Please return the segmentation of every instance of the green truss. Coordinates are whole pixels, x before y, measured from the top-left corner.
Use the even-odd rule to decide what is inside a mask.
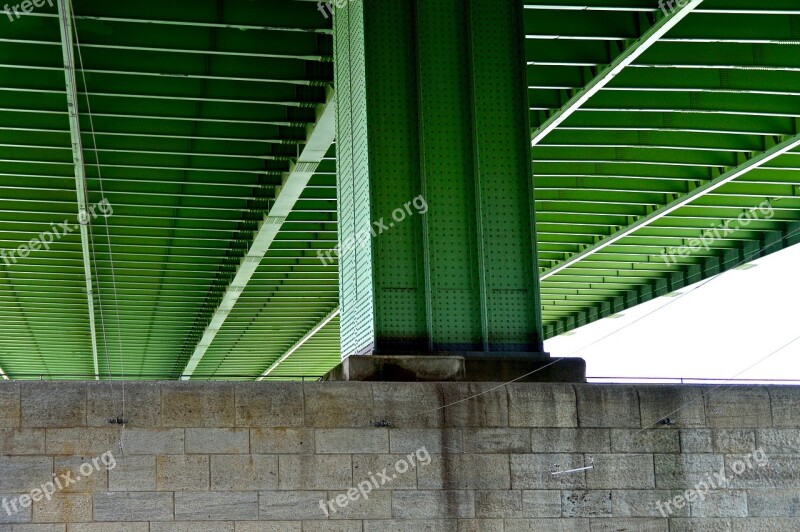
[[[800,53],[800,9],[795,0],[704,0],[667,15],[651,0],[554,0],[525,3],[530,116],[545,335],[553,336],[800,241]],[[295,0],[188,0],[125,2],[75,0],[78,107],[89,203],[109,200],[114,215],[93,220],[91,253],[100,378],[180,378],[212,322],[260,226],[280,196],[285,179],[295,168],[333,83],[331,20],[320,13],[316,2]],[[337,237],[335,148],[330,147],[194,370],[192,378],[294,378],[319,376],[339,360],[338,299],[338,264],[322,264],[317,253],[334,247]],[[76,185],[58,13],[47,5],[12,22],[0,14],[0,249],[13,250],[64,220],[77,221]],[[95,378],[81,239],[77,230],[12,265],[0,264],[0,366],[10,378]],[[690,245],[708,229],[767,201],[774,213],[668,263],[661,258],[665,250]]]

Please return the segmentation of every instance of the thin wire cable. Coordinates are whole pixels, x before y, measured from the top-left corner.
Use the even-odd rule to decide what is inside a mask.
[[[93,227],[91,218],[86,210],[78,213],[78,223],[81,225],[86,225],[91,258],[90,259],[94,266],[95,272],[99,271],[96,256]],[[106,352],[106,360],[109,373],[111,372],[110,364],[108,360],[107,341],[104,310],[103,309],[100,283],[92,278],[90,282],[92,283],[91,290],[93,295],[94,288],[96,285],[98,306],[103,342]],[[66,30],[73,30],[68,34],[64,31],[64,38],[70,40],[70,45],[75,32],[76,34],[74,15],[71,15],[70,20],[71,24],[67,25]],[[72,70],[67,72],[71,75],[71,79],[67,83],[74,84],[77,91],[77,81],[75,78],[75,74],[77,67],[74,57],[68,57],[72,64],[70,66]],[[110,387],[112,411],[115,410],[116,395],[112,378],[109,383]],[[83,199],[84,205],[89,205],[89,201],[88,186],[83,186]],[[87,303],[94,306],[94,297],[92,296]],[[78,139],[81,151],[83,151],[83,146],[80,138]],[[77,111],[78,101],[74,102]],[[82,172],[85,180],[85,167]],[[59,11],[63,10],[59,3]],[[70,11],[72,11],[72,5],[70,2]],[[99,379],[99,374],[94,377]],[[66,20],[62,23],[66,24]]]
[[[125,375],[123,349],[121,337],[121,328],[118,294],[108,218],[109,214],[103,214],[108,246],[109,260],[116,319],[120,367],[122,378],[122,405],[121,416],[122,422],[121,431],[124,431],[126,418]],[[72,23],[82,80],[84,87],[90,131],[97,169],[99,186],[101,194],[101,200],[107,200],[104,189],[102,174],[102,167],[100,163],[97,141],[85,72],[80,42],[78,34],[74,8],[72,0],[68,0],[71,6]],[[104,341],[107,362],[110,368],[110,355],[104,326]],[[98,279],[98,300],[102,301],[99,289],[100,285]],[[113,376],[110,380],[113,386]],[[119,445],[122,447],[122,437]]]

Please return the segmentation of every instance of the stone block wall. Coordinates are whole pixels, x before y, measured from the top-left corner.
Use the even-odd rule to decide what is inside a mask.
[[[233,532],[477,532],[720,531],[743,532],[800,530],[800,387],[623,386],[608,385],[420,383],[126,383],[124,429],[108,421],[121,415],[121,384],[102,383],[0,382],[0,532],[181,532],[186,531]]]

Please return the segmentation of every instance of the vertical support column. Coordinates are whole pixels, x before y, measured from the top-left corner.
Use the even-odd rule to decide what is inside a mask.
[[[410,354],[480,352],[521,352],[542,355],[542,328],[534,230],[533,197],[521,3],[517,0],[409,0],[400,4],[376,0],[352,0],[334,13],[334,53],[337,102],[337,143],[340,244],[342,357],[366,354]]]

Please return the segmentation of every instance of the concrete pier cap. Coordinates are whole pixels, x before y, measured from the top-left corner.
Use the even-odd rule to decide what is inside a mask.
[[[500,353],[466,352],[460,353],[414,355],[410,354],[377,354],[348,357],[323,377],[324,381],[372,381],[395,382],[504,382],[511,381],[520,382],[581,383],[586,382],[586,364],[582,358],[552,358],[544,353]]]

